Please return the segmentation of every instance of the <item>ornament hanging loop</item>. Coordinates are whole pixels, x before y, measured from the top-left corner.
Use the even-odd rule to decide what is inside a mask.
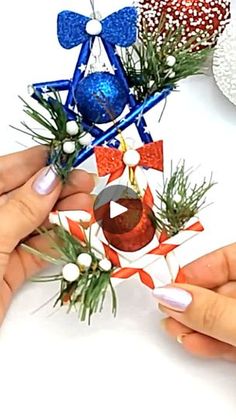
[[[95,10],[95,4],[94,0],[90,0],[90,3],[92,11],[92,16],[95,20],[97,18]]]

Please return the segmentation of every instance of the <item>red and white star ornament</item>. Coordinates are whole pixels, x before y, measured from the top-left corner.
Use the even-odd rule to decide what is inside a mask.
[[[196,42],[192,45],[196,49],[215,45],[218,37],[223,31],[230,18],[230,0],[139,0],[141,31],[145,29],[150,33],[157,31],[159,27],[161,18],[164,22],[161,36],[163,37],[171,30],[181,27],[182,33],[181,41],[177,48],[181,48],[185,44],[192,38],[196,38]],[[201,46],[198,45],[200,42]]]
[[[50,216],[50,220],[55,224],[63,227],[72,235],[80,241],[85,241],[85,237],[91,241],[93,251],[100,259],[99,265],[102,270],[109,271],[113,266],[112,277],[113,286],[135,277],[139,278],[143,284],[152,289],[159,286],[168,284],[172,282],[185,283],[185,277],[177,257],[175,253],[176,249],[199,234],[204,230],[203,227],[197,218],[193,218],[180,233],[169,239],[163,234],[158,238],[156,233],[151,242],[143,248],[135,252],[123,252],[116,248],[106,241],[101,228],[96,223],[91,226],[87,230],[82,228],[80,223],[81,217],[81,211],[66,212],[57,211]],[[76,264],[66,264],[63,270],[63,274],[66,280],[72,281],[79,277],[80,273],[80,269],[84,269],[84,265],[87,265],[87,256],[83,254],[81,259],[81,254],[78,258],[79,269],[76,269]],[[74,219],[68,218],[69,214]]]

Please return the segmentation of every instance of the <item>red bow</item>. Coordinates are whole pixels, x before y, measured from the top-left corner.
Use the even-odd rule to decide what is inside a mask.
[[[125,153],[120,150],[113,148],[109,148],[98,146],[94,148],[98,171],[98,175],[102,177],[110,174],[109,182],[111,182],[122,176],[123,173],[126,167],[125,163],[123,162],[123,158]],[[136,150],[140,155],[140,160],[138,166],[155,169],[156,170],[163,171],[163,141],[152,142],[141,147]]]

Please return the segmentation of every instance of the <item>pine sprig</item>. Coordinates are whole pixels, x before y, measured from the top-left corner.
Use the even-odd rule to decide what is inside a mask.
[[[201,49],[196,48],[204,41],[198,42],[196,36],[184,43],[181,42],[182,38],[182,34],[181,27],[177,30],[170,29],[163,35],[163,26],[164,24],[163,17],[156,31],[151,33],[143,29],[139,42],[122,52],[122,61],[126,71],[130,85],[133,88],[135,96],[138,101],[144,101],[147,97],[168,87],[176,89],[179,81],[192,75],[203,74],[207,68],[207,58],[211,55],[212,48],[208,47]],[[176,63],[170,66],[170,58]]]
[[[36,91],[34,94],[37,98],[38,103],[44,111],[43,113],[32,107],[26,100],[21,97],[19,97],[23,104],[23,112],[41,127],[45,130],[45,135],[39,132],[37,128],[32,128],[24,121],[20,122],[23,128],[11,127],[31,137],[37,143],[45,145],[49,147],[49,162],[54,168],[57,174],[65,181],[75,162],[77,156],[82,147],[79,140],[86,134],[83,130],[79,116],[76,121],[78,128],[78,133],[72,136],[67,133],[67,128],[68,118],[59,93],[53,90],[45,99],[43,94]],[[63,149],[64,144],[69,141],[73,141],[76,150],[70,154],[66,154]]]
[[[96,313],[102,311],[105,298],[109,289],[111,291],[112,305],[112,312],[115,317],[117,309],[117,301],[115,292],[111,280],[112,272],[114,268],[113,266],[110,271],[106,272],[99,268],[99,262],[100,260],[94,250],[90,241],[82,243],[76,238],[70,234],[61,226],[55,226],[53,229],[53,234],[44,229],[40,233],[47,236],[51,243],[52,250],[58,254],[58,257],[53,257],[34,249],[24,244],[22,246],[24,250],[41,259],[56,265],[64,265],[68,263],[77,264],[77,258],[82,253],[88,253],[92,258],[91,268],[82,270],[80,276],[76,281],[70,282],[66,281],[61,272],[57,275],[38,278],[33,279],[34,282],[53,282],[58,281],[60,285],[59,295],[54,305],[60,304],[62,306],[66,305],[68,308],[68,312],[74,309],[78,312],[79,317],[81,321],[87,320],[90,325],[91,317]]]
[[[199,185],[195,184],[192,185],[190,180],[191,172],[189,171],[185,171],[185,164],[184,162],[178,166],[175,171],[171,171],[171,175],[169,180],[166,180],[162,193],[157,191],[157,194],[160,204],[155,206],[155,217],[154,222],[158,231],[161,232],[165,231],[169,238],[179,233],[185,226],[188,221],[199,213],[199,211],[205,207],[206,203],[206,194],[215,184],[210,176],[210,180],[204,179]]]

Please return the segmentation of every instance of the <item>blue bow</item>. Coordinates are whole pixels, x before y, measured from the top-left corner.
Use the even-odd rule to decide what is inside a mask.
[[[117,45],[123,47],[128,47],[135,43],[137,36],[137,23],[138,13],[136,7],[126,7],[112,14],[101,21],[102,26],[102,30],[99,36],[113,45]],[[69,11],[64,11],[58,14],[58,30],[57,28],[58,39],[62,47],[69,49],[73,48],[90,39],[91,35],[86,32],[86,25],[91,19],[91,18]]]

